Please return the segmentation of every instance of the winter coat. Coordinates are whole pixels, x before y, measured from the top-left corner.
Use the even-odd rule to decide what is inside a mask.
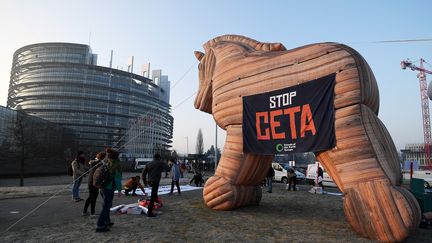
[[[275,174],[275,172],[273,168],[271,167],[270,166],[268,173],[266,177],[269,178],[273,178]]]
[[[136,177],[131,177],[133,178],[128,179],[125,183],[124,187],[129,189],[130,188],[141,188],[143,191],[143,187],[139,181]]]
[[[113,183],[107,183],[107,185],[103,188],[107,189],[112,190],[112,189],[117,190],[120,192],[122,189],[122,171],[120,163],[121,162],[117,159],[108,159],[107,166],[112,176],[113,181],[111,182]]]
[[[80,163],[75,159],[71,164],[72,166],[73,174],[73,178],[74,182],[76,180],[85,173],[85,169],[84,165]]]
[[[102,161],[100,160],[91,160],[89,163],[90,168],[88,180],[88,189],[97,189],[97,188],[93,186],[93,176],[96,169],[102,165]]]
[[[173,164],[171,168],[171,174],[172,180],[177,181],[179,181],[180,175],[180,170],[178,165],[177,164]]]
[[[147,164],[143,170],[142,175],[142,177],[145,185],[147,182],[156,183],[160,182],[161,177],[161,173],[165,171],[165,172],[170,171],[170,167],[165,163],[161,161],[155,160],[153,160],[153,161]],[[148,175],[148,181],[147,178],[147,173]]]
[[[296,177],[296,173],[295,173],[294,169],[289,169],[287,172],[287,177],[290,178]]]

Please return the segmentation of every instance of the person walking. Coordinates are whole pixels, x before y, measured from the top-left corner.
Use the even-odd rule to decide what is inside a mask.
[[[295,173],[295,170],[293,168],[289,168],[287,172],[288,182],[287,190],[289,191],[291,190],[291,186],[293,186],[293,191],[296,191],[296,187],[297,187],[296,183],[297,181],[297,177]]]
[[[79,151],[74,159],[71,164],[73,173],[73,184],[74,182],[72,189],[72,199],[74,202],[78,202],[84,200],[79,197],[79,188],[81,184],[83,175],[84,175],[85,171],[85,165],[84,167],[85,161],[85,156],[83,151]]]
[[[266,178],[267,188],[268,189],[267,192],[272,193],[272,181],[275,174],[274,170],[272,166],[270,166],[270,167],[267,174]]]
[[[161,156],[159,154],[155,154],[154,157],[153,161],[147,164],[143,170],[142,175],[143,181],[146,187],[150,184],[152,188],[151,192],[151,196],[150,203],[149,203],[147,216],[150,217],[156,217],[153,213],[154,202],[158,199],[158,190],[161,177],[161,173],[164,171],[169,171],[170,167],[165,163],[164,164],[161,160]],[[148,178],[147,180],[147,176],[148,174]]]
[[[89,163],[90,168],[88,180],[88,185],[89,195],[85,202],[85,203],[82,216],[87,216],[89,215],[88,210],[89,205],[90,207],[90,213],[91,215],[95,215],[95,207],[97,198],[99,193],[99,189],[93,186],[93,178],[94,172],[97,168],[101,166],[105,158],[106,154],[105,152],[101,152],[96,155],[96,156],[95,160],[91,160]]]
[[[180,191],[179,180],[181,175],[180,169],[176,162],[175,163],[174,159],[170,159],[168,163],[171,168],[171,178],[172,176],[171,189],[169,195],[172,195],[173,193],[174,188],[174,184],[176,185],[178,193],[178,195],[181,195],[181,189]]]
[[[101,188],[100,192],[103,199],[103,204],[102,209],[97,222],[96,232],[105,232],[109,231],[109,227],[113,226],[114,224],[110,219],[110,209],[112,206],[113,199],[115,190],[118,190],[118,196],[121,196],[121,192],[122,186],[121,182],[122,180],[122,171],[120,162],[118,158],[119,154],[116,150],[109,148],[106,149],[107,159],[106,165],[108,169],[109,174],[108,179]]]

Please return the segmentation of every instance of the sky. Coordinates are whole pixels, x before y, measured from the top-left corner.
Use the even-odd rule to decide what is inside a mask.
[[[151,62],[151,69],[162,69],[163,75],[168,75],[172,86],[170,102],[173,108],[174,128],[173,148],[180,153],[194,153],[199,127],[203,132],[205,151],[215,142],[215,124],[211,115],[196,110],[193,105],[198,85],[198,64],[193,54],[195,50],[203,51],[202,44],[215,37],[226,34],[239,34],[264,42],[281,42],[288,49],[319,42],[338,42],[354,47],[366,60],[374,72],[380,91],[380,110],[379,117],[387,127],[398,149],[403,148],[406,143],[423,143],[423,134],[419,87],[416,72],[401,69],[399,63],[406,58],[416,61],[422,58],[432,64],[432,42],[384,43],[373,43],[374,41],[416,39],[432,39],[430,24],[432,1],[372,1],[368,0],[360,1],[289,1],[220,0],[216,1],[188,0],[181,1],[155,0],[138,1],[80,0],[69,1],[47,0],[34,1],[6,0],[0,2],[0,105],[6,105],[12,58],[14,51],[25,45],[44,42],[65,42],[89,44],[98,57],[98,65],[109,66],[110,51],[114,50],[113,67],[127,67],[128,57],[133,55],[135,64],[134,70],[139,71],[142,64]],[[218,128],[218,147],[223,147],[226,132]],[[428,63],[425,68],[432,69]]]

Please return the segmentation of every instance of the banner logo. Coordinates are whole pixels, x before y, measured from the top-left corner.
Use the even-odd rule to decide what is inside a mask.
[[[281,144],[277,144],[276,147],[276,151],[278,152],[282,152],[283,150],[283,145]]]

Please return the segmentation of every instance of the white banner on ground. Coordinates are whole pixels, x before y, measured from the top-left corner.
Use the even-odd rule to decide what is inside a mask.
[[[343,196],[344,194],[342,193],[338,193],[325,191],[320,187],[312,187],[309,191],[309,193],[316,194],[324,194],[336,196]]]
[[[160,186],[158,190],[158,195],[170,194],[171,186],[169,185],[163,185],[165,186]],[[188,185],[181,185],[180,188],[181,192],[204,189],[202,188],[204,187],[196,187]],[[147,187],[149,188],[144,188],[148,196],[152,195],[151,194],[151,187]],[[140,188],[137,188],[136,193],[138,195],[143,196],[144,194]],[[174,193],[177,193],[177,189],[178,188],[174,187]],[[124,194],[124,190],[122,190],[122,194]],[[118,191],[115,191],[115,193],[118,193]]]

